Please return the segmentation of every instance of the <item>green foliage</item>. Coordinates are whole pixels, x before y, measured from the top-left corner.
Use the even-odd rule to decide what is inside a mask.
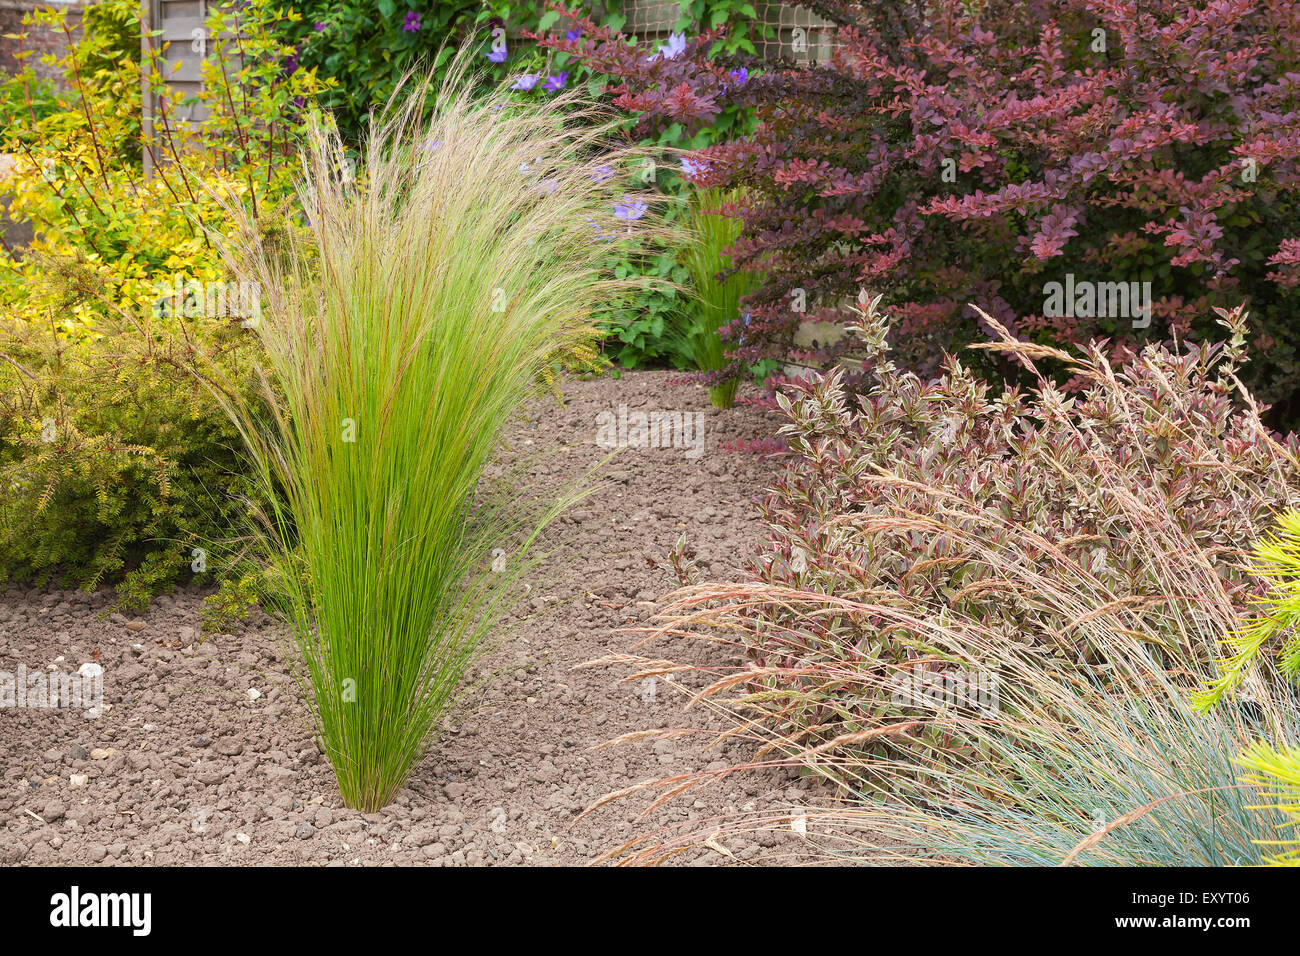
[[[668,365],[680,369],[701,368],[690,345],[686,345],[677,330],[696,313],[696,306],[682,290],[692,274],[683,260],[689,255],[689,241],[680,248],[634,259],[624,258],[614,264],[619,277],[641,275],[664,281],[642,289],[632,298],[619,300],[595,316],[601,326],[610,330],[609,347],[613,360],[627,369]],[[662,158],[652,167],[653,182],[663,193],[679,201],[668,210],[671,221],[684,216],[684,205],[694,191],[672,158],[680,152],[698,150],[753,131],[756,121],[752,110],[729,104],[710,125],[691,131],[681,124],[670,124],[641,139],[639,144]],[[753,38],[765,30],[770,34],[773,30],[758,23],[752,5],[731,0],[682,0],[682,16],[674,26],[679,31],[697,26],[727,27],[727,37],[715,47],[714,56],[755,53]],[[611,83],[611,77],[589,73],[588,90],[602,95]],[[565,61],[556,64],[583,76],[589,70],[584,64]],[[616,15],[605,21],[616,25]]]
[[[6,493],[0,497],[0,576],[44,583],[54,580],[93,590],[104,582],[117,582],[121,605],[137,609],[178,577],[215,570],[217,557],[205,557],[224,531],[242,516],[245,496],[252,490],[242,473],[237,432],[220,416],[203,385],[190,371],[185,334],[170,333],[161,322],[101,324],[101,334],[70,342],[52,323],[43,328],[12,319],[0,321],[0,342],[6,362],[0,366],[0,478]],[[246,367],[252,344],[245,335],[202,330],[213,358],[231,378]]]
[[[1255,548],[1255,573],[1272,584],[1272,592],[1255,602],[1262,608],[1224,641],[1228,654],[1219,664],[1217,677],[1201,692],[1192,696],[1197,710],[1212,717],[1236,704],[1235,698],[1256,707],[1261,687],[1267,687],[1274,674],[1292,683],[1300,682],[1300,584],[1300,512],[1292,509],[1279,516],[1274,533],[1260,539]],[[1237,760],[1238,765],[1255,773],[1248,780],[1276,801],[1257,808],[1262,811],[1286,815],[1290,820],[1286,837],[1259,843],[1279,849],[1267,862],[1276,866],[1300,866],[1300,839],[1295,838],[1295,828],[1300,825],[1300,748],[1278,743],[1278,728],[1270,727],[1266,738],[1254,741],[1242,751]]]
[[[738,193],[718,190],[701,190],[692,196],[689,220],[692,238],[685,251],[684,259],[692,280],[694,295],[687,318],[679,332],[684,350],[692,360],[695,369],[722,374],[710,384],[710,396],[714,406],[725,409],[732,406],[743,366],[725,355],[719,329],[741,319],[739,301],[761,282],[761,277],[751,272],[739,271],[724,276],[732,267],[731,259],[723,253],[741,236],[742,220],[726,214],[726,209],[740,198]]]
[[[266,591],[267,583],[264,575],[259,570],[245,572],[237,577],[226,577],[220,583],[217,592],[206,597],[201,610],[202,630],[205,634],[213,634],[225,631],[247,617],[254,608],[265,601],[270,602]]]
[[[363,141],[371,111],[383,107],[404,75],[410,73],[442,75],[459,45],[473,41],[474,32],[488,21],[489,7],[480,0],[301,0],[293,5],[300,18],[280,23],[280,36],[285,45],[292,48],[299,68],[315,71],[332,82],[320,95],[320,105],[331,111],[346,142],[355,149]],[[418,17],[419,29],[410,29],[416,22],[407,18],[412,14]]]
[[[605,347],[612,360],[622,367],[631,369],[668,364],[676,368],[690,368],[688,359],[670,334],[687,305],[682,289],[689,272],[680,264],[677,249],[647,251],[635,256],[614,251],[606,260],[606,266],[618,279],[647,278],[654,282],[653,286],[615,297],[601,307],[596,316],[599,326],[609,334]]]

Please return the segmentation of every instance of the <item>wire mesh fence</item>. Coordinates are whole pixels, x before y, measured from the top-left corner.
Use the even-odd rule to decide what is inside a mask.
[[[786,59],[801,63],[822,63],[830,58],[834,29],[830,22],[795,4],[754,2],[753,6],[757,14],[751,36],[757,55],[764,60]],[[624,32],[636,38],[639,44],[650,46],[665,41],[670,33],[696,27],[683,12],[683,3],[678,0],[623,0],[623,12],[626,17]]]

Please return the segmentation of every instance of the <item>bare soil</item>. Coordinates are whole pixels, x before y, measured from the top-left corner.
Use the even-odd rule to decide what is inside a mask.
[[[662,682],[619,682],[627,670],[575,666],[624,652],[720,666],[738,663],[716,647],[666,639],[633,652],[638,636],[619,632],[646,619],[676,583],[653,563],[684,531],[709,577],[726,580],[760,541],[762,529],[753,504],[778,467],[755,456],[719,451],[718,442],[771,435],[772,424],[750,409],[715,412],[702,388],[670,386],[663,372],[564,383],[565,404],[539,400],[511,431],[511,445],[518,454],[542,453],[533,474],[539,485],[559,486],[581,475],[609,453],[596,444],[598,414],[619,409],[700,411],[704,414],[706,451],[693,459],[680,448],[624,448],[606,466],[598,490],[559,522],[557,552],[473,673],[469,691],[402,792],[380,813],[364,814],[344,808],[331,769],[319,752],[272,622],[260,615],[235,633],[201,639],[201,589],[178,589],[135,619],[112,611],[113,594],[11,587],[0,594],[0,670],[73,670],[95,659],[103,666],[105,712],[95,720],[73,710],[0,708],[0,864],[73,864],[562,865],[587,863],[634,836],[674,828],[720,834],[674,855],[670,862],[704,864],[791,862],[807,857],[807,844],[784,823],[736,833],[727,822],[769,808],[827,801],[826,792],[784,770],[731,774],[642,815],[653,798],[641,792],[578,816],[599,797],[643,780],[728,767],[749,757],[744,745],[708,750],[709,734],[599,746],[634,731],[710,726],[708,713],[682,712],[684,699]]]

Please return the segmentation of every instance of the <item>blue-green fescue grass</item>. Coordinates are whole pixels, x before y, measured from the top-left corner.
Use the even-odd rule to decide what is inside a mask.
[[[1240,753],[1261,735],[1294,743],[1300,736],[1295,696],[1285,693],[1201,716],[1188,702],[1188,688],[1127,649],[1112,647],[1114,670],[1102,681],[1086,681],[1059,671],[1043,671],[1042,665],[1003,646],[984,650],[1001,667],[1003,694],[998,714],[933,713],[926,720],[969,748],[925,758],[906,767],[887,764],[877,770],[911,777],[894,798],[881,800],[875,790],[859,789],[863,805],[832,826],[852,822],[858,832],[884,835],[897,843],[896,852],[909,859],[1003,865],[1105,865],[1214,866],[1259,864],[1267,858],[1266,848],[1285,834],[1286,816],[1261,802],[1262,787],[1241,768]]]
[[[464,56],[440,89],[409,89],[374,123],[359,171],[351,177],[337,135],[317,125],[306,148],[300,194],[309,229],[268,237],[243,218],[229,244],[229,256],[242,275],[260,282],[265,304],[257,332],[265,348],[269,429],[246,406],[230,405],[271,506],[259,534],[280,613],[296,646],[319,736],[348,806],[371,812],[387,804],[420,759],[482,641],[512,602],[538,534],[564,502],[525,500],[509,476],[490,488],[484,473],[503,447],[503,432],[554,357],[590,341],[589,313],[617,285],[600,271],[602,233],[633,244],[654,231],[654,214],[633,225],[615,220],[614,207],[630,179],[597,174],[603,166],[622,171],[635,161],[632,153],[607,151],[612,126],[572,93],[513,106],[506,91],[475,99]],[[493,570],[495,549],[509,553]]]
[[[740,198],[739,191],[698,190],[690,197],[687,216],[689,233],[683,261],[691,277],[692,294],[683,310],[680,327],[677,331],[683,352],[699,370],[717,372],[734,365],[733,360],[726,356],[718,330],[740,318],[740,300],[760,283],[761,275],[746,271],[731,272],[732,262],[725,252],[740,236],[744,224],[739,218],[726,214],[726,206]],[[708,388],[711,401],[716,408],[729,409],[734,403],[740,377],[731,377]]]

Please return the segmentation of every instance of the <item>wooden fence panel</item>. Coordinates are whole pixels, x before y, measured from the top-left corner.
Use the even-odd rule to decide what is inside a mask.
[[[209,0],[141,0],[142,32],[163,31],[159,37],[142,36],[142,58],[148,58],[152,52],[162,53],[158,67],[168,87],[190,100],[201,92],[201,68],[206,49],[206,22],[210,6]],[[151,172],[155,157],[162,159],[163,144],[162,135],[166,123],[176,130],[180,125],[200,121],[206,116],[202,104],[192,102],[182,107],[180,114],[158,115],[160,105],[153,93],[149,77],[142,70],[142,132],[145,141],[144,160],[146,176]]]

